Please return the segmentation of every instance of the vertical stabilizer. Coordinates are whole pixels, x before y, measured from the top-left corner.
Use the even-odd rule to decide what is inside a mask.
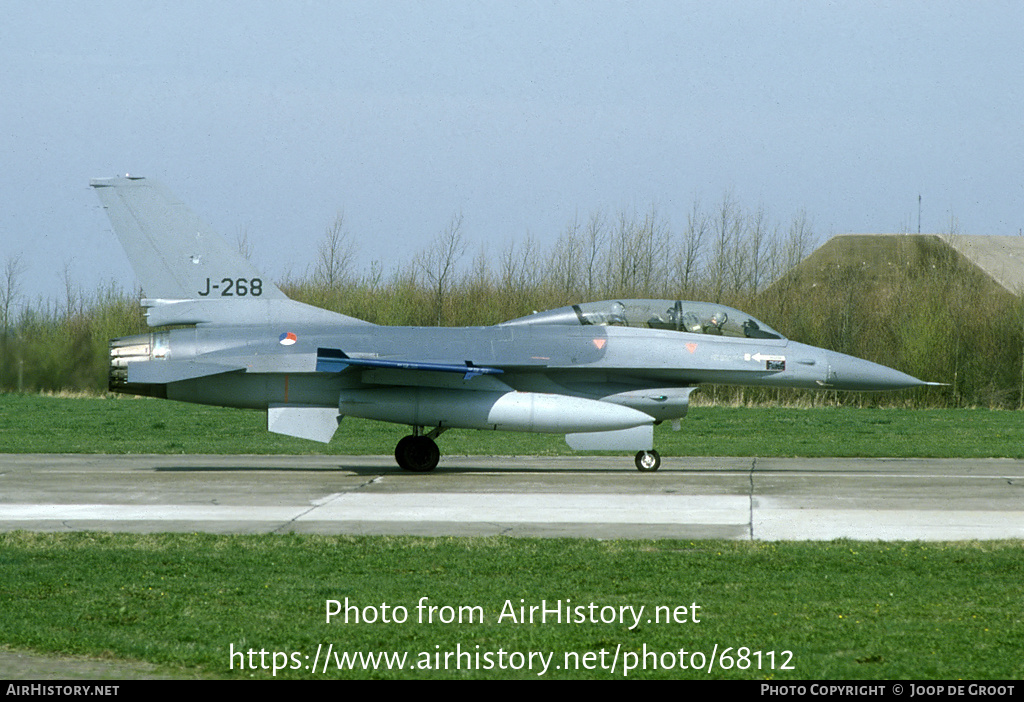
[[[95,188],[147,297],[154,301],[250,299],[281,300],[288,299],[279,288],[263,276],[239,253],[157,181],[139,177],[92,179],[90,185]]]

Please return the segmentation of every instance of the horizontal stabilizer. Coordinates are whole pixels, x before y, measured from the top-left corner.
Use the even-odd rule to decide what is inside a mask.
[[[288,299],[262,300],[249,298],[230,300],[217,299],[174,301],[143,299],[142,303],[146,310],[147,325],[154,327],[169,325],[196,325],[219,324],[224,325],[295,324],[349,324],[370,325],[370,323],[340,314]]]
[[[329,443],[337,429],[341,417],[337,407],[330,407],[284,404],[270,404],[268,408],[268,431],[276,433],[325,443]]]
[[[501,369],[473,365],[472,361],[467,361],[463,364],[452,364],[429,362],[392,360],[382,359],[356,359],[348,357],[344,352],[338,349],[318,348],[317,355],[316,372],[341,372],[350,367],[358,367],[463,373],[466,380],[482,375],[494,375],[504,373]]]
[[[627,429],[610,431],[575,433],[566,434],[566,442],[572,449],[577,450],[649,451],[653,449],[653,423]]]
[[[218,364],[182,361],[158,360],[154,361],[128,362],[127,368],[128,373],[127,382],[133,384],[165,384],[226,373],[245,370],[245,366],[230,366]]]

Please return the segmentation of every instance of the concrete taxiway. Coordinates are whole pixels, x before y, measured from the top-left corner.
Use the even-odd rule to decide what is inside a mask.
[[[1024,461],[1003,459],[892,459],[666,458],[658,473],[639,473],[629,457],[445,457],[435,473],[415,474],[399,470],[390,456],[328,456],[10,455],[0,455],[0,529],[133,531],[137,532],[196,531],[223,533],[303,533],[557,536],[606,538],[717,538],[759,540],[827,539],[934,540],[1024,538]]]

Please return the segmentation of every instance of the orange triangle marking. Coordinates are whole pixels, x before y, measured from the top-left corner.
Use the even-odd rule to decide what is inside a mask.
[[[595,346],[599,349],[603,349],[606,343],[607,339],[594,339],[593,342]]]

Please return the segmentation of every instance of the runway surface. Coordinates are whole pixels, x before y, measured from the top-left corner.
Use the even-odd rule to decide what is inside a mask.
[[[198,531],[220,533],[308,533],[530,536],[616,538],[718,538],[756,540],[818,540],[844,537],[865,540],[947,540],[1024,538],[1024,461],[1004,459],[891,459],[665,458],[659,473],[636,472],[631,457],[445,457],[435,473],[413,474],[399,470],[390,456],[229,456],[0,454],[0,530]]]

